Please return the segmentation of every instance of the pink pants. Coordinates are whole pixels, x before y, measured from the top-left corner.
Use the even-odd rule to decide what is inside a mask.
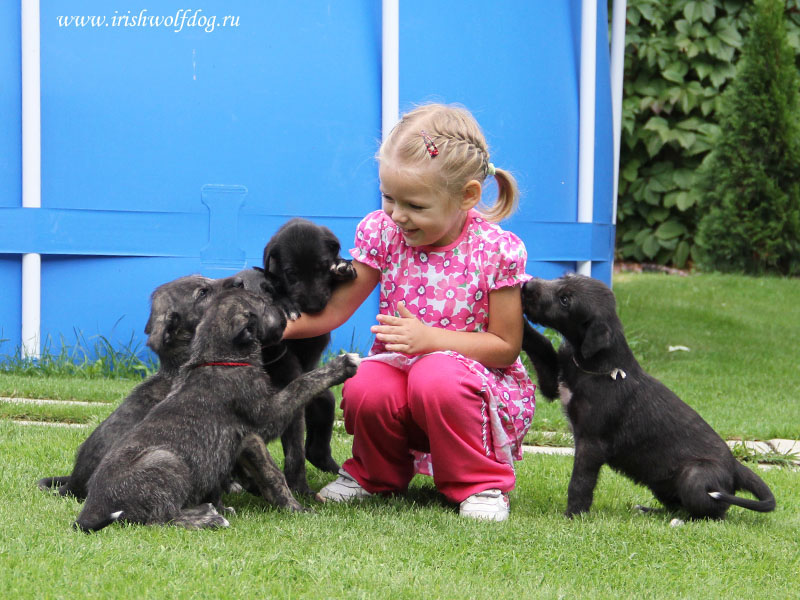
[[[344,384],[342,402],[346,431],[353,436],[353,457],[342,466],[368,492],[405,492],[414,473],[414,461],[410,449],[431,453],[435,486],[444,496],[454,502],[460,502],[473,494],[492,488],[509,491],[515,486],[515,476],[512,466],[497,461],[493,449],[487,408],[482,397],[480,379],[458,360],[448,355],[432,354],[419,359],[407,372],[377,361],[362,361],[356,375]]]

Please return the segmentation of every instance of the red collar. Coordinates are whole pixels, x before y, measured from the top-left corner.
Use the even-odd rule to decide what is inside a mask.
[[[210,366],[220,366],[233,367],[246,366],[250,367],[255,366],[249,363],[243,362],[209,362],[205,363],[199,364],[194,367],[195,368]]]

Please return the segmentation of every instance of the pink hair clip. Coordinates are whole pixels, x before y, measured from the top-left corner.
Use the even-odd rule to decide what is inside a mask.
[[[438,149],[429,135],[423,130],[420,131],[421,135],[426,146],[428,152],[431,158],[437,157],[439,153]]]

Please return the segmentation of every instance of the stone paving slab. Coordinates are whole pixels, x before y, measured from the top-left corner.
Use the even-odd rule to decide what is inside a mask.
[[[538,446],[531,446],[523,445],[523,453],[547,454],[550,455],[574,455],[574,448],[568,447]]]
[[[729,447],[733,448],[738,445],[743,445],[747,448],[759,454],[798,454],[798,458],[800,455],[800,440],[792,440],[774,439],[767,441],[752,441],[732,440],[727,442]],[[523,452],[531,454],[566,455],[574,455],[574,448],[570,447],[559,447],[523,445]],[[800,466],[800,458],[798,460],[793,461],[795,465]]]
[[[767,441],[751,441],[733,440],[727,442],[728,446],[732,449],[738,446],[743,446],[749,450],[753,451],[760,454],[769,454],[774,452],[773,448]]]
[[[76,428],[88,428],[89,424],[74,423],[54,422],[38,421],[16,420],[8,420],[11,422],[22,425],[27,426],[44,426],[53,427]]]
[[[778,454],[797,454],[800,456],[800,440],[778,439],[773,439],[768,442]]]
[[[91,406],[104,406],[111,403],[105,402],[89,402],[85,401],[63,400],[37,399],[9,397],[0,397],[0,402],[5,402],[15,404],[55,405],[68,405]]]

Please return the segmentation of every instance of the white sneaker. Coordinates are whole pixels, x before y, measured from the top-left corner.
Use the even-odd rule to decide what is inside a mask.
[[[498,489],[488,489],[470,496],[460,504],[460,515],[471,518],[498,521],[503,521],[508,518],[510,509],[508,494]]]
[[[342,469],[340,469],[338,478],[325,486],[318,492],[317,497],[320,501],[325,502],[329,501],[338,502],[343,502],[370,497],[372,494],[366,491],[352,476]]]

